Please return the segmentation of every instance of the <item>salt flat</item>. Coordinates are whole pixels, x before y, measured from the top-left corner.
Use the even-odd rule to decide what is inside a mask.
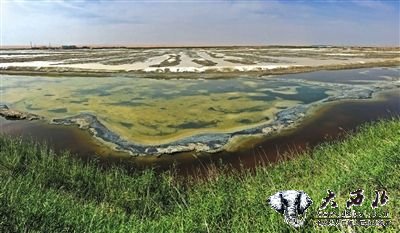
[[[347,66],[389,61],[400,62],[400,48],[352,47],[310,47],[306,48],[288,47],[217,47],[215,48],[118,48],[96,49],[59,49],[33,50],[29,49],[19,50],[1,50],[0,63],[1,72],[17,69],[20,71],[26,69],[35,69],[50,68],[54,71],[68,69],[68,71],[114,71],[174,73],[190,72],[194,73],[209,72],[261,72],[267,70],[300,68],[299,67]]]

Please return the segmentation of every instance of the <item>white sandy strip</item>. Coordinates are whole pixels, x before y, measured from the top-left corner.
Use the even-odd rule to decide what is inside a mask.
[[[358,54],[350,53],[327,53],[324,55],[331,56],[365,56],[365,53],[356,53]]]
[[[127,71],[134,70],[142,70],[152,65],[156,65],[169,58],[169,55],[162,55],[160,56],[152,57],[147,60],[144,62],[138,62],[130,64],[112,65],[107,65],[99,63],[94,63],[72,64],[61,64],[53,65],[51,66],[62,67],[79,68],[86,69],[90,69],[117,70],[123,70]]]
[[[212,57],[204,51],[200,51],[199,53],[198,51],[198,55],[207,60],[210,60],[218,64],[216,66],[220,67],[229,66],[236,66],[237,64],[226,61],[223,59],[237,59],[236,57],[232,57],[226,56],[224,54],[224,58],[214,58]],[[223,54],[219,54],[217,55],[221,55]]]
[[[45,67],[49,67],[58,62],[59,61],[30,61],[28,62],[16,62],[4,63],[0,63],[0,67],[2,68],[13,67],[38,67],[36,68]]]
[[[219,61],[224,59],[213,58],[204,52],[199,52],[199,55],[205,59],[220,63],[216,66],[204,66],[191,62],[191,58],[185,54],[181,54],[182,58],[182,62],[178,66],[168,67],[149,67],[152,65],[156,65],[165,60],[170,58],[169,54],[153,57],[144,62],[139,62],[131,64],[113,65],[106,65],[98,63],[66,64],[62,64],[58,61],[38,61],[22,62],[0,63],[0,68],[6,68],[11,66],[22,67],[35,67],[38,69],[42,67],[61,67],[85,69],[108,70],[120,70],[129,71],[133,70],[149,72],[166,72],[167,70],[170,72],[193,72],[218,71],[222,72],[231,71],[253,71],[268,70],[280,68],[286,68],[296,66],[310,66],[329,65],[353,63],[363,63],[373,61],[381,61],[384,59],[351,58],[347,60],[339,60],[333,59],[323,60],[311,58],[291,57],[279,57],[279,59],[283,59],[288,62],[276,63],[262,63],[254,65],[246,65],[234,64],[229,62]],[[226,65],[220,65],[221,62]]]
[[[141,70],[147,72],[164,72],[168,70],[170,72],[203,72],[211,70],[216,71],[224,72],[229,71],[254,71],[267,70],[279,68],[285,68],[304,65],[305,64],[270,64],[248,65],[239,65],[217,66],[202,66],[198,67],[190,66],[157,67],[148,67],[153,64],[158,64],[165,59],[169,55],[164,55],[163,58],[160,58],[153,60],[150,62],[118,65],[106,65],[98,63],[69,64],[60,64],[54,61],[17,62],[11,63],[0,63],[0,68],[5,68],[10,66],[29,67],[57,67],[74,68],[85,69],[108,70],[123,70],[127,71],[134,70]],[[317,65],[314,59],[312,64]],[[325,62],[328,64],[332,64],[333,63]]]
[[[25,54],[21,54],[23,55],[17,54],[0,54],[0,58],[25,58],[36,57],[40,57],[47,56],[47,54],[29,54],[31,55]]]
[[[169,54],[150,58],[145,62],[139,62],[131,64],[113,65],[107,65],[99,63],[92,63],[70,64],[63,64],[58,61],[38,61],[22,62],[0,63],[0,68],[15,67],[38,67],[36,68],[45,67],[62,67],[71,68],[92,69],[115,70],[127,70],[125,71],[134,70],[138,70],[147,68],[151,65],[155,65],[169,58]]]
[[[179,65],[176,67],[193,67],[198,68],[202,67],[202,65],[192,62],[192,58],[189,57],[186,53],[182,52],[180,52],[179,55],[181,55],[181,61]],[[199,57],[198,60],[200,60]]]
[[[382,59],[370,58],[349,58],[346,60],[341,60],[335,59],[333,58],[324,60],[316,58],[298,57],[280,57],[278,58],[297,65],[310,66],[333,65],[343,64],[354,63],[363,63],[373,61],[382,61]]]

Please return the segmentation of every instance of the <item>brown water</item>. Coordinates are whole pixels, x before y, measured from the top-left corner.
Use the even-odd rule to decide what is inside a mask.
[[[152,156],[133,158],[125,154],[113,151],[96,141],[88,132],[72,126],[63,126],[49,125],[43,122],[11,121],[0,119],[0,132],[9,135],[30,138],[49,144],[57,151],[68,150],[80,158],[97,158],[106,163],[112,163],[121,159],[125,165],[135,169],[141,169],[145,167],[151,167],[159,171],[169,169],[174,163],[181,174],[203,174],[208,171],[207,167],[213,164],[223,164],[239,169],[253,168],[258,165],[275,162],[286,152],[291,151],[300,152],[313,147],[323,142],[337,139],[355,129],[361,124],[400,115],[400,94],[397,90],[380,94],[375,100],[363,100],[336,102],[323,106],[302,122],[300,126],[294,129],[287,130],[278,135],[266,138],[253,140],[245,144],[236,152],[225,152],[213,154],[183,153],[158,157]]]

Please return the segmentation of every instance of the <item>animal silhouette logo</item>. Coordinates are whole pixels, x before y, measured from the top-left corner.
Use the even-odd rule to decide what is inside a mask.
[[[304,191],[292,190],[287,190],[285,191],[280,191],[275,194],[271,196],[267,200],[271,207],[279,213],[284,215],[285,221],[288,224],[296,228],[303,226],[306,216],[306,211],[309,206],[313,203],[311,199]]]

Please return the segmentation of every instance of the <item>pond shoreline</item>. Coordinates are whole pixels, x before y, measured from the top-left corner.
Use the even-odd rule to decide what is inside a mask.
[[[87,130],[82,130],[75,126],[69,126],[49,124],[42,120],[37,121],[19,120],[6,120],[0,116],[0,134],[28,141],[33,141],[46,145],[57,153],[62,153],[66,152],[72,156],[86,161],[97,160],[105,166],[120,165],[133,170],[140,170],[150,168],[157,172],[162,172],[173,168],[182,176],[198,176],[207,174],[207,168],[222,165],[240,171],[275,163],[283,158],[286,153],[299,153],[310,150],[314,147],[330,141],[340,140],[350,133],[357,132],[358,126],[382,120],[398,119],[400,115],[400,96],[397,90],[380,91],[370,99],[333,101],[314,109],[312,113],[307,115],[298,126],[264,137],[248,137],[236,144],[234,149],[216,153],[194,152],[188,152],[159,156],[141,156],[135,157],[128,154],[116,151],[95,139]]]
[[[378,85],[369,85],[355,88],[354,85],[333,83],[317,83],[324,86],[335,87],[336,93],[333,95],[321,100],[307,104],[302,104],[279,111],[276,116],[273,122],[268,123],[246,129],[228,133],[209,133],[193,135],[168,143],[156,145],[146,145],[126,140],[108,128],[98,120],[96,116],[88,113],[82,113],[71,117],[51,119],[49,123],[59,125],[77,125],[82,129],[89,131],[96,139],[117,151],[121,151],[126,152],[134,156],[145,156],[152,155],[159,156],[167,154],[173,154],[190,151],[212,153],[220,152],[228,149],[232,146],[232,142],[237,143],[238,139],[242,139],[251,136],[266,136],[276,134],[282,130],[297,127],[306,116],[312,114],[311,110],[317,108],[325,103],[334,101],[347,100],[368,99],[373,98],[373,94],[383,91],[400,87],[398,82],[394,81]],[[11,111],[19,113],[15,109]],[[37,116],[38,118],[43,119],[43,117]],[[302,82],[311,82],[306,80]]]

